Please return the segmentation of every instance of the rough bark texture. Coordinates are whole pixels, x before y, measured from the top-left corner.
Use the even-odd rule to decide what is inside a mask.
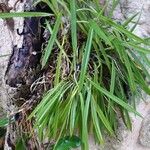
[[[0,47],[0,55],[5,56],[0,58],[0,73],[1,71],[0,78],[1,82],[0,89],[0,93],[1,105],[2,105],[4,110],[7,114],[7,116],[9,116],[17,111],[17,107],[14,102],[13,98],[15,91],[16,93],[16,88],[10,88],[9,85],[6,85],[5,75],[10,61],[10,57],[12,54],[14,45],[17,45],[17,47],[21,47],[23,41],[23,37],[18,35],[17,33],[17,29],[19,29],[21,32],[23,29],[23,23],[24,19],[22,18],[16,18],[12,20],[14,25],[12,29],[11,27],[12,30],[10,30],[11,25],[10,23],[9,25],[7,20],[0,20],[0,27],[1,25],[0,32],[1,33],[0,40],[1,38]],[[13,146],[12,144],[16,139],[16,129],[15,125],[10,125],[7,127],[7,131],[5,139],[5,148],[3,149],[9,150],[9,149],[11,150]],[[12,7],[15,5],[16,1],[12,0],[9,0],[7,4],[7,1],[1,1],[1,3],[7,6]],[[24,3],[26,2],[20,3],[18,2],[16,5],[16,11],[18,11],[19,12],[24,10]],[[15,10],[10,10],[13,11]]]
[[[1,79],[2,79],[0,87],[1,88],[0,95],[2,98],[2,105],[4,109],[7,114],[8,118],[15,120],[15,122],[8,125],[5,140],[5,149],[15,149],[16,144],[18,140],[22,137],[24,133],[31,134],[32,126],[31,121],[27,121],[27,114],[31,107],[33,106],[34,102],[37,102],[43,93],[41,85],[34,87],[34,90],[30,88],[34,81],[39,77],[40,73],[40,60],[42,47],[43,37],[43,32],[44,30],[41,24],[43,21],[43,19],[39,17],[33,18],[35,17],[29,17],[25,19],[21,18],[1,20],[2,27],[4,27],[1,32],[5,41],[1,41],[2,46],[1,52],[2,50],[1,57],[2,55],[0,70],[2,73]],[[40,11],[41,7],[43,8],[43,6],[39,5],[36,7],[32,6],[33,2],[32,0],[26,0],[22,1],[20,0],[12,1],[10,0],[9,3],[1,2],[0,6],[2,7],[2,12],[16,11]],[[38,142],[38,138],[33,133],[30,137],[26,142],[28,149],[41,149],[41,145]],[[8,37],[11,37],[8,40],[9,43],[4,44]],[[38,91],[34,91],[36,87],[40,87]],[[4,56],[8,54],[8,57]]]
[[[95,144],[91,135],[89,142],[90,146],[90,150],[132,150],[136,149],[137,150],[150,150],[150,133],[149,129],[150,123],[149,115],[150,107],[150,99],[148,95],[142,94],[145,101],[141,100],[137,107],[137,111],[138,111],[143,115],[144,119],[131,115],[132,118],[133,128],[132,132],[127,131],[121,120],[119,121],[118,136],[116,139],[111,139],[110,137],[106,137],[106,144],[102,147]],[[13,24],[11,20],[11,26],[4,20],[0,19],[0,55],[8,55],[4,57],[0,57],[0,104],[3,108],[3,111],[7,112],[8,116],[13,113],[17,112],[17,106],[15,106],[13,101],[14,93],[16,92],[16,88],[11,88],[6,84],[6,80],[5,76],[8,65],[10,62],[9,60],[12,55],[14,45],[17,45],[17,48],[22,48],[23,41],[24,37],[17,34],[17,29],[19,29],[19,32],[23,31],[24,23],[24,18],[15,18],[14,21],[14,27],[12,27]],[[138,35],[142,37],[150,37],[150,25],[149,27],[150,21],[150,0],[120,0],[120,4],[114,14],[114,18],[119,21],[122,21],[132,15],[142,10],[141,18],[134,32]],[[13,131],[14,126],[11,125],[7,127],[6,141],[5,146],[5,150],[11,149],[8,145],[11,145],[9,139],[14,137],[14,142],[17,133]],[[16,11],[24,11],[24,3],[30,3],[30,0],[24,0],[23,3],[18,2],[16,5]],[[16,1],[12,0],[7,1],[5,0],[1,0],[0,2],[6,4],[10,7],[13,7]],[[26,9],[30,8],[27,5]],[[103,0],[100,2],[104,3]]]

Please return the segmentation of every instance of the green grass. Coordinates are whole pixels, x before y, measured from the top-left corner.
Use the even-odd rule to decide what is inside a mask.
[[[49,13],[37,12],[20,12],[14,13],[16,12],[12,13],[13,12],[9,13],[0,13],[0,18],[7,19],[5,18],[19,17],[41,17],[42,16],[43,17],[49,16],[53,15]]]
[[[111,17],[118,1],[114,1],[112,9],[110,11],[109,16],[104,16],[103,13],[108,6],[102,7],[98,6],[98,0],[91,1],[87,0],[82,1],[70,0],[53,1],[43,0],[49,7],[56,19],[54,25],[49,24],[49,20],[47,20],[47,27],[51,34],[51,36],[45,49],[41,61],[43,67],[50,62],[57,48],[59,49],[56,60],[55,71],[51,85],[54,86],[47,93],[43,93],[43,97],[41,101],[33,111],[30,116],[35,118],[35,122],[34,127],[37,129],[41,142],[47,137],[56,140],[56,145],[61,137],[77,135],[81,138],[83,150],[89,149],[88,144],[88,135],[92,132],[97,143],[104,143],[103,134],[107,132],[109,135],[114,136],[117,129],[117,117],[116,112],[119,110],[128,129],[132,128],[131,122],[129,114],[131,112],[140,117],[142,117],[136,110],[135,106],[136,102],[133,98],[131,103],[128,94],[130,91],[132,97],[133,96],[137,95],[140,88],[148,94],[150,94],[150,89],[145,79],[150,77],[145,66],[142,61],[143,59],[149,67],[150,64],[146,54],[150,53],[149,49],[143,48],[146,46],[150,46],[148,40],[140,38],[127,29],[128,24],[139,14],[136,14],[120,25],[111,19]],[[32,15],[35,16],[42,15],[40,16],[51,15],[48,13],[40,13],[35,15],[28,13],[21,13],[23,17]],[[63,70],[67,70],[66,65],[63,65],[64,60],[69,66],[69,73],[66,75],[63,74]],[[66,32],[62,32],[66,30],[66,26],[70,27]],[[66,19],[66,22],[62,21],[62,17]],[[14,13],[8,16],[14,17]],[[7,16],[1,14],[2,18]],[[20,16],[20,14],[15,14],[16,15]]]

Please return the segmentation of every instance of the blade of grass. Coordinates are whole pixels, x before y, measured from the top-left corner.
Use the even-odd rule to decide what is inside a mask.
[[[84,107],[85,109],[84,102],[83,94],[81,92],[79,93],[80,101],[81,112],[82,118],[82,128],[81,132],[83,133],[81,133],[82,139],[82,148],[85,149],[87,148],[87,150],[89,146],[88,143],[88,131],[87,126],[88,125],[84,126],[85,125],[84,121],[86,121],[86,118],[84,118],[84,114],[85,116],[84,111],[85,110]]]
[[[63,47],[65,38],[65,36],[63,37],[63,41],[61,45],[60,43],[57,39],[57,37],[55,41],[58,47],[63,53],[69,63],[71,63],[71,62],[68,57]],[[52,29],[48,21],[46,19],[46,23],[47,27],[51,34],[53,33]]]
[[[111,125],[114,129],[116,132],[117,127],[116,118],[115,114],[116,115],[115,109],[114,106],[115,108],[114,102],[109,99],[107,100],[109,100],[108,103],[108,111],[107,109],[109,120]],[[114,94],[116,83],[116,73],[117,71],[116,70],[114,61],[112,59],[111,77],[110,90],[110,91],[113,95]]]
[[[137,67],[139,65],[141,69],[142,67],[142,70],[144,73],[149,79],[150,81],[150,75],[146,68],[145,67],[140,60],[136,55],[137,54],[134,54],[132,50],[129,50],[129,51],[131,55],[134,59],[137,64]]]
[[[94,104],[98,115],[103,124],[110,133],[112,135],[114,135],[114,133],[109,121],[108,120],[105,116],[103,112],[100,108],[98,104],[96,104],[96,103],[93,96],[92,95],[93,100],[93,104]]]
[[[110,92],[106,90],[99,85],[95,83],[89,79],[88,79],[93,86],[105,95],[109,98],[113,100],[115,102],[120,105],[124,108],[131,112],[132,112],[141,117],[142,117],[140,113],[136,111],[135,110],[134,108],[126,103],[122,100],[116,96],[114,95]]]
[[[0,127],[4,127],[8,125],[9,123],[9,118],[0,118]]]
[[[140,13],[137,13],[133,15],[126,20],[125,21],[123,24],[124,28],[125,27],[130,23],[131,23],[131,21]]]
[[[69,84],[66,84],[60,88],[59,91],[56,92],[53,96],[48,99],[48,103],[43,106],[42,105],[41,111],[38,111],[37,116],[38,114],[37,119],[40,118],[42,119],[43,115],[43,114],[47,113],[51,111],[58,101],[58,100],[62,99],[61,98],[64,94],[70,87],[71,85],[72,87],[72,84],[68,85]]]
[[[83,119],[82,117],[83,120],[82,125],[83,125],[82,129],[83,127],[82,134],[82,139],[84,139],[84,149],[86,149],[84,150],[89,149],[88,145],[87,141],[88,143],[88,128],[87,127],[88,123],[87,120],[88,122],[89,109],[91,98],[91,87],[87,87],[87,95],[84,108],[83,113]]]
[[[74,70],[76,70],[76,66],[77,62],[76,63],[78,56],[77,41],[77,27],[76,22],[77,24],[76,13],[76,1],[74,0],[70,0],[70,5],[71,19],[70,17],[71,21],[71,36],[72,40],[73,54],[73,62]]]
[[[141,52],[144,54],[150,54],[150,49],[147,49],[137,45],[132,42],[133,43],[129,42],[122,42],[122,45],[128,48],[133,48],[133,50]]]
[[[81,68],[81,71],[79,81],[79,91],[82,89],[84,82],[87,68],[90,54],[92,43],[93,33],[93,29],[90,29],[88,36],[87,43],[86,42],[85,52],[83,56]]]
[[[103,144],[104,142],[101,131],[99,123],[99,121],[96,110],[95,106],[93,101],[95,100],[93,98],[91,101],[91,112],[93,123],[95,130],[99,143]]]
[[[113,95],[114,92],[115,86],[116,75],[116,71],[115,66],[113,61],[112,60],[112,64],[111,77],[110,90],[110,91]],[[109,100],[108,105],[108,113],[113,110],[110,109],[112,109],[111,106],[113,106],[113,102]],[[112,113],[113,113],[113,112],[112,111]],[[111,114],[110,113],[110,115],[111,115]]]
[[[53,14],[41,12],[14,12],[16,13],[12,12],[10,13],[0,13],[0,18],[4,19],[8,18],[17,17],[42,17],[53,16]]]
[[[97,26],[99,25],[95,22],[94,21],[90,22],[90,24],[91,26],[95,32],[96,33],[100,36],[98,37],[104,40],[106,44],[111,45],[109,46],[113,47],[108,37],[105,33],[102,28],[99,27],[101,26]]]
[[[122,47],[121,51],[122,49],[122,54],[124,55],[122,55],[124,59],[125,65],[127,69],[128,73],[128,78],[129,78],[128,82],[130,87],[133,93],[134,91],[135,93],[136,88],[134,76],[131,66],[130,67],[131,61],[130,63],[129,58],[127,54],[128,53],[124,53],[125,49]]]
[[[142,38],[141,38],[137,36],[123,27],[123,26],[117,24],[113,21],[110,19],[108,19],[108,18],[101,15],[99,18],[99,19],[104,21],[106,23],[115,28],[120,32],[124,33],[126,36],[139,42],[147,44],[146,43]]]
[[[64,86],[64,82],[60,82],[57,86],[47,92],[45,96],[44,96],[42,101],[41,101],[30,115],[28,118],[31,119],[38,111],[39,113],[40,108],[41,108],[48,102],[50,98],[55,92],[59,91],[62,86]]]
[[[70,117],[70,124],[69,122],[70,126],[70,134],[72,137],[75,127],[76,114],[77,112],[76,113],[77,110],[77,106],[78,102],[77,99],[74,99],[72,103]]]
[[[131,130],[132,129],[132,125],[131,120],[129,114],[127,110],[124,110],[120,109],[120,110],[122,113],[124,121],[127,127],[127,128]],[[118,84],[120,91],[118,93],[118,97],[120,97],[126,101],[124,102],[128,102],[127,98],[128,96],[129,95],[125,94],[123,87],[123,86],[120,81],[121,80],[118,81],[119,85]],[[136,107],[133,106],[135,109],[136,111]],[[133,103],[135,103],[134,101]]]
[[[58,57],[57,60],[56,72],[55,75],[54,85],[57,85],[59,83],[61,72],[61,68],[62,58],[63,56],[62,55],[62,51],[61,49]]]
[[[56,21],[53,31],[53,32],[48,43],[47,47],[45,48],[45,52],[43,57],[42,60],[42,68],[45,66],[48,61],[49,58],[53,47],[54,43],[56,39],[57,34],[59,30],[59,27],[61,23],[61,14],[59,14]]]
[[[114,11],[119,3],[120,0],[113,0],[112,7],[110,10],[108,15],[110,19],[113,15]]]
[[[43,111],[39,112],[38,111],[38,116],[40,117],[37,118],[39,122],[43,122],[41,120],[45,118],[46,114],[48,113],[51,108],[52,106],[53,108],[53,106],[61,94],[62,92],[62,88],[60,91],[59,90],[55,96],[52,96],[54,97],[50,99],[52,100],[48,100],[50,101],[41,109]]]
[[[134,30],[138,24],[140,20],[142,13],[142,11],[143,7],[140,12],[139,16],[137,20],[133,26],[130,30],[132,33]]]

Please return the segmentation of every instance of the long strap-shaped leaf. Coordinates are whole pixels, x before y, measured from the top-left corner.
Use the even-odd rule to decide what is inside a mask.
[[[100,86],[99,84],[95,83],[89,79],[88,79],[95,88],[108,97],[115,102],[120,105],[124,108],[131,112],[132,112],[141,117],[142,117],[140,113],[139,113],[131,106],[126,103],[121,99],[114,95],[110,92]]]
[[[45,53],[42,59],[42,68],[45,66],[48,60],[52,50],[54,43],[56,39],[57,34],[59,30],[59,28],[61,21],[61,14],[59,14],[56,21],[52,34],[47,46],[45,50]]]
[[[5,18],[20,17],[41,17],[52,16],[53,14],[41,12],[16,12],[18,13],[14,12],[16,13],[13,12],[9,13],[0,13],[0,18],[6,19]]]
[[[88,38],[86,44],[85,53],[83,55],[82,63],[81,67],[81,71],[79,81],[79,91],[82,89],[84,82],[85,77],[88,64],[89,60],[89,58],[91,49],[93,34],[93,29],[90,29],[90,30],[88,34]]]

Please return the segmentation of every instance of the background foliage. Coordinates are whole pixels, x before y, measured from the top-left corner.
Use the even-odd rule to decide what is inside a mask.
[[[41,101],[32,113],[29,118],[34,117],[35,121],[34,127],[36,128],[41,141],[48,137],[55,140],[56,144],[55,148],[57,149],[57,144],[61,137],[77,135],[81,138],[83,150],[89,149],[88,144],[88,134],[93,132],[96,142],[100,143],[104,143],[103,134],[107,133],[114,137],[117,127],[117,112],[120,112],[126,126],[130,129],[132,129],[129,112],[132,112],[139,116],[142,116],[136,111],[135,104],[135,96],[140,94],[138,88],[142,88],[147,94],[150,94],[150,90],[146,81],[145,78],[150,78],[149,74],[142,62],[146,61],[148,66],[149,64],[146,54],[149,54],[150,50],[143,47],[149,45],[148,41],[137,36],[132,33],[135,27],[129,30],[128,25],[137,15],[137,14],[120,24],[117,23],[111,19],[114,10],[118,2],[119,1],[113,1],[112,6],[107,16],[104,15],[107,7],[107,2],[105,6],[101,6],[98,0],[88,1],[90,0],[41,0],[45,3],[49,6],[49,12],[40,14],[43,16],[48,16],[50,15],[54,17],[54,23],[51,23],[50,19],[47,19],[46,24],[47,28],[51,34],[47,44],[43,52],[43,56],[41,60],[42,69],[50,65],[52,57],[55,57],[55,63],[53,63],[54,73],[53,71],[52,88],[46,93],[45,93]],[[37,16],[37,12],[32,14],[26,12],[22,14],[24,18],[26,15]],[[35,5],[42,1],[40,0],[35,2]],[[10,13],[8,17],[13,17]]]

